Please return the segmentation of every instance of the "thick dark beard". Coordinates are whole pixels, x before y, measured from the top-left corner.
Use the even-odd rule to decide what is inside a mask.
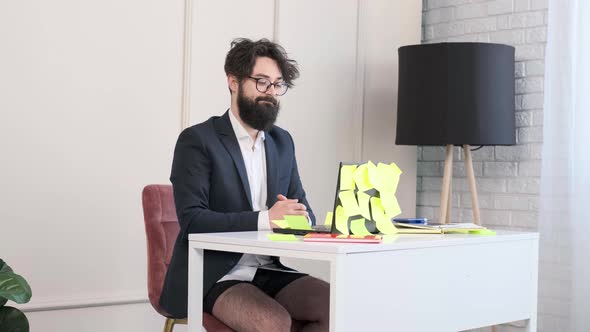
[[[280,103],[274,98],[270,96],[261,96],[254,99],[255,100],[250,99],[243,95],[242,90],[243,92],[241,85],[238,91],[237,102],[239,110],[239,114],[243,122],[254,129],[258,130],[267,131],[272,127],[276,120],[280,109]],[[272,103],[265,103],[262,101],[268,101]]]

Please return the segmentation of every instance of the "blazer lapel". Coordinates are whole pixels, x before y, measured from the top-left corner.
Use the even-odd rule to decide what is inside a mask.
[[[252,199],[247,175],[245,165],[238,142],[230,122],[228,111],[215,122],[215,128],[219,136],[221,141],[231,156],[241,180],[242,185],[247,198],[251,210],[252,208]]]
[[[276,196],[280,193],[279,190],[279,173],[278,154],[275,143],[271,136],[265,133],[265,150],[266,158],[267,180],[267,200],[266,204],[269,209],[272,207],[277,200]]]

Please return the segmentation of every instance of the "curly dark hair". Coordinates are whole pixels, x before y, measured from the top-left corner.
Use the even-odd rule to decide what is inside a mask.
[[[287,54],[283,47],[276,43],[272,42],[265,38],[255,41],[245,38],[239,38],[232,41],[230,50],[227,54],[224,67],[226,74],[235,76],[240,82],[251,74],[258,57],[268,57],[276,61],[283,77],[283,79],[290,87],[294,85],[293,81],[300,76],[296,61],[288,58]]]

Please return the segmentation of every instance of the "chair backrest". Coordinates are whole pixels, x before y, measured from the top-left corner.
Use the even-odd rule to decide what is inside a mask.
[[[172,185],[160,185],[152,184],[145,187],[142,193],[142,203],[143,207],[146,232],[148,259],[148,294],[150,302],[156,311],[165,316],[170,317],[170,315],[163,310],[159,304],[160,295],[162,290],[163,283],[173,251],[175,241],[180,229],[178,223],[172,189]]]
[[[152,184],[145,187],[142,193],[142,203],[143,207],[146,232],[148,259],[148,297],[154,309],[163,316],[172,317],[159,304],[163,283],[170,261],[172,255],[175,242],[180,229],[178,222],[176,213],[172,187],[171,185],[160,185]],[[203,325],[206,331],[215,332],[234,332],[228,327],[212,315],[203,312]],[[187,324],[184,319],[175,323]]]

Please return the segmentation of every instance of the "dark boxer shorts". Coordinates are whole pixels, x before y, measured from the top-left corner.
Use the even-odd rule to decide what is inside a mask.
[[[205,296],[203,301],[203,310],[208,313],[212,314],[213,307],[218,297],[229,288],[240,283],[249,283],[255,286],[271,297],[274,298],[279,291],[292,282],[307,275],[303,273],[295,273],[271,270],[263,269],[259,269],[258,268],[252,281],[234,280],[227,280],[216,283],[208,292]]]

